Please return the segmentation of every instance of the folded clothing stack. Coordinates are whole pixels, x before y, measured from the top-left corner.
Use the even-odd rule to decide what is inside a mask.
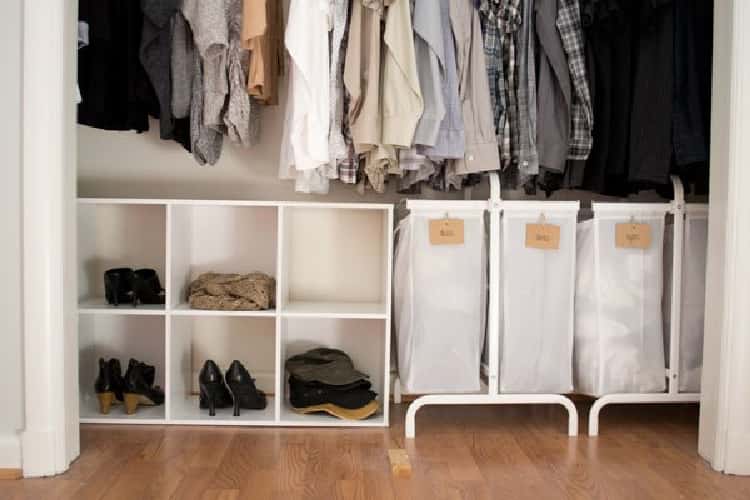
[[[266,310],[274,307],[276,284],[274,278],[259,272],[247,274],[231,274],[203,273],[189,285],[188,300],[191,308],[209,310]]]
[[[377,412],[379,405],[376,399],[377,394],[372,391],[368,376],[356,370],[350,357],[340,349],[318,348],[290,358],[286,362],[285,367],[289,374],[290,404],[298,411],[302,413],[326,412],[339,418],[356,420],[365,419]]]

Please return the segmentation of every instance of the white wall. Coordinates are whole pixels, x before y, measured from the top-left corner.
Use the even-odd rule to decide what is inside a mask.
[[[0,82],[0,149],[3,153],[3,178],[0,184],[0,281],[0,316],[3,320],[0,335],[0,423],[0,468],[19,468],[21,462],[19,438],[17,433],[23,427],[22,340],[21,193],[21,39],[22,16],[21,0],[6,0],[3,4],[3,14],[0,18],[0,66],[5,69]]]

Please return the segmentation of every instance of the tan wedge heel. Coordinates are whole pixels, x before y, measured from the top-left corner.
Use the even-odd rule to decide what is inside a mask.
[[[110,409],[115,400],[115,392],[104,392],[102,393],[97,393],[97,397],[99,402],[100,413],[105,415],[109,414]]]
[[[124,403],[126,412],[129,416],[135,414],[140,401],[141,396],[139,394],[131,393],[126,393],[122,396],[124,396]]]

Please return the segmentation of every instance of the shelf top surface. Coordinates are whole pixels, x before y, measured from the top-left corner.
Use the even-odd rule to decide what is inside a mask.
[[[370,210],[393,210],[393,204],[383,203],[326,202],[286,201],[232,200],[204,200],[170,199],[112,198],[78,198],[78,203],[82,205],[144,205],[167,206],[216,206],[239,207],[283,207],[347,209]]]

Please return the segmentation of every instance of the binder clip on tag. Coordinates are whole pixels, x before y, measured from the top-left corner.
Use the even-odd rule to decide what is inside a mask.
[[[460,245],[464,244],[464,221],[461,219],[451,219],[446,212],[445,218],[429,220],[429,231],[430,243],[433,245]]]
[[[616,248],[643,249],[648,249],[651,244],[651,225],[644,223],[637,223],[632,215],[629,223],[618,223],[616,226]]]
[[[544,213],[541,213],[538,223],[532,224],[526,224],[526,235],[525,244],[526,248],[532,248],[546,250],[558,250],[560,245],[560,226],[547,223]]]

